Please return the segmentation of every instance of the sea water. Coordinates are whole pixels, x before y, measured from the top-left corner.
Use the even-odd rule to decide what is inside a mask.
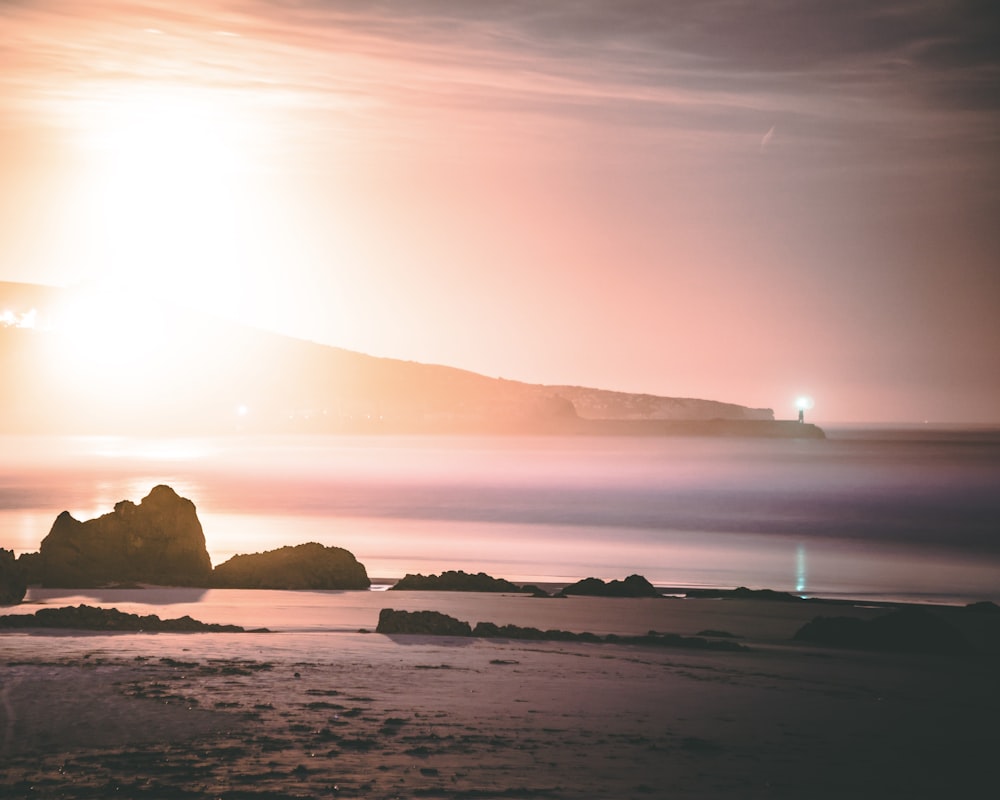
[[[566,582],[589,576],[611,579],[638,572],[663,587],[705,586],[770,588],[817,596],[844,596],[961,602],[1000,598],[1000,431],[921,428],[829,429],[827,440],[654,437],[231,436],[214,438],[0,437],[0,545],[17,553],[35,551],[62,509],[83,520],[108,512],[123,498],[137,502],[155,485],[165,482],[196,504],[213,564],[235,555],[311,541],[350,549],[379,584],[410,573],[462,569],[528,582]]]

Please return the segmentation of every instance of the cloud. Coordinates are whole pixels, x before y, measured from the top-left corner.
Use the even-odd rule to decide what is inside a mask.
[[[928,139],[953,136],[955,125],[987,130],[996,123],[1000,70],[991,44],[1000,39],[1000,10],[990,3],[843,0],[837,4],[794,0],[636,0],[614,3],[580,1],[467,3],[460,0],[418,0],[344,3],[316,0],[291,7],[246,3],[240,20],[250,33],[299,62],[315,65],[313,90],[370,92],[396,107],[436,110],[521,112],[543,118],[658,129],[659,135],[696,131],[739,140],[760,130],[761,117],[786,119],[785,136],[821,143],[836,135],[912,139],[918,130]],[[336,62],[331,53],[349,54],[359,60],[351,65]],[[951,116],[957,106],[965,113],[960,121]]]
[[[776,132],[776,126],[772,125],[764,135],[761,140],[760,145],[760,152],[765,153],[774,137]]]
[[[442,127],[501,136],[505,130],[557,138],[610,129],[627,138],[685,146],[697,142],[741,153],[765,125],[780,121],[785,145],[810,150],[813,163],[826,158],[882,164],[892,142],[962,143],[971,157],[989,158],[1000,111],[1000,67],[991,45],[1000,38],[1000,12],[995,4],[969,1],[891,0],[875,4],[862,0],[831,3],[788,0],[626,0],[614,3],[578,0],[471,3],[460,0],[385,0],[381,2],[310,0],[295,3],[105,0],[94,3],[46,2],[5,4],[0,11],[6,29],[23,34],[9,37],[1,86],[10,102],[57,103],[124,79],[197,82],[288,113],[350,113],[350,125],[374,143],[384,136],[432,139]]]

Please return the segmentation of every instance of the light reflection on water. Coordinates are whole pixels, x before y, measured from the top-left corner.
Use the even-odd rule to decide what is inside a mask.
[[[833,438],[826,441],[552,437],[238,437],[213,439],[145,440],[98,437],[0,437],[0,545],[21,552],[35,550],[57,514],[67,508],[80,520],[106,513],[121,499],[140,500],[156,483],[167,483],[197,504],[214,564],[238,552],[254,552],[309,540],[348,548],[379,578],[454,568],[486,571],[515,580],[570,580],[591,575],[613,579],[636,571],[663,585],[751,585],[816,594],[925,595],[1000,599],[1000,438],[989,436],[930,436],[923,431],[904,435]]]

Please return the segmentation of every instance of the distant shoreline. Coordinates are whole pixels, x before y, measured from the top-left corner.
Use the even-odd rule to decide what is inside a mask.
[[[722,419],[700,420],[667,420],[653,419],[631,420],[603,419],[579,419],[567,424],[567,431],[556,429],[553,433],[571,433],[587,435],[660,436],[750,437],[755,438],[802,438],[821,439],[826,437],[823,429],[811,423],[802,423],[792,420],[744,420]]]
[[[748,589],[742,586],[670,586],[654,584],[662,598],[631,598],[578,595],[612,603],[621,600],[648,600],[709,601],[750,600],[809,606],[851,606],[863,608],[924,607],[962,607],[992,598],[973,596],[942,595],[930,593],[924,597],[883,594],[876,595],[860,593],[839,595],[819,594],[762,588]],[[110,593],[150,592],[151,603],[197,602],[207,592],[231,592],[334,593],[383,594],[398,582],[400,577],[372,577],[369,589],[243,589],[142,584],[100,587],[45,587],[32,584],[21,604],[0,607],[0,613],[15,613],[19,605],[56,604],[64,597],[89,597],[104,602],[115,602]],[[550,593],[550,598],[538,597],[539,602],[567,600],[556,596],[559,591],[575,582],[570,580],[533,582],[539,587]],[[460,596],[464,594],[484,596],[495,595],[514,596],[522,593],[443,590],[408,590],[405,594],[444,594]],[[159,593],[178,594],[177,598],[154,597]],[[523,593],[526,599],[531,594]]]
[[[668,438],[673,437],[792,439],[826,439],[825,429],[811,423],[800,423],[794,420],[718,419],[603,419],[579,417],[557,419],[476,421],[393,421],[377,420],[336,424],[314,428],[283,427],[279,426],[230,430],[224,431],[183,427],[145,430],[64,427],[57,424],[47,426],[44,431],[27,428],[18,430],[0,428],[0,436],[36,437],[40,436],[73,437],[103,436],[157,438],[188,437],[302,436],[387,436],[478,436],[515,437],[519,436],[620,437]]]

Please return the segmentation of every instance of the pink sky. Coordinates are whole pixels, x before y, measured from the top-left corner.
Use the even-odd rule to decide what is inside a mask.
[[[193,302],[276,330],[377,355],[454,365],[497,377],[733,401],[792,417],[798,393],[815,397],[815,421],[1000,422],[1000,65],[992,47],[1000,36],[1000,12],[985,3],[711,1],[585,4],[577,2],[189,2],[26,2],[0,5],[3,68],[0,72],[0,279],[60,284],[108,279]]]

